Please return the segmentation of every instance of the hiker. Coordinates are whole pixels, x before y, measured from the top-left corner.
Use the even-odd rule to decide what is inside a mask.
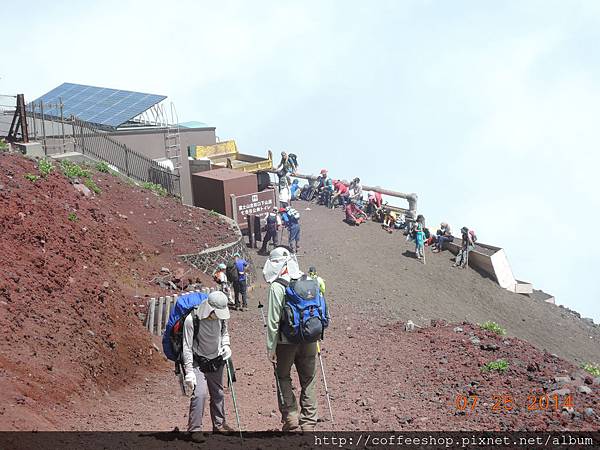
[[[300,192],[301,192],[298,179],[294,179],[290,187],[290,201],[293,200],[298,200],[300,197]]]
[[[258,252],[260,254],[266,254],[266,250],[269,240],[273,239],[272,240],[275,247],[279,244],[279,230],[282,225],[282,221],[277,208],[272,208],[272,211],[268,213],[266,220],[266,232],[263,238],[262,246]]]
[[[321,191],[326,185],[326,181],[328,178],[328,173],[327,169],[321,169],[320,174],[317,178],[319,182],[318,187],[319,191]]]
[[[366,213],[358,206],[355,201],[351,200],[345,208],[345,222],[351,225],[358,226],[366,221],[367,217]]]
[[[473,230],[470,230],[466,227],[461,227],[461,234],[462,244],[461,249],[457,255],[453,267],[467,268],[468,263],[468,254],[475,249],[475,243],[477,238]]]
[[[294,343],[289,336],[289,325],[283,320],[284,308],[293,308],[292,304],[287,301],[290,291],[297,297],[299,292],[310,293],[310,284],[315,283],[312,296],[315,297],[314,289],[319,290],[316,282],[303,276],[295,257],[287,248],[279,247],[271,252],[263,270],[263,275],[266,282],[270,284],[268,295],[267,332],[267,355],[270,362],[275,365],[275,372],[280,390],[279,409],[282,415],[283,431],[293,431],[299,428],[304,432],[313,432],[317,423],[316,374],[317,338],[311,342]],[[295,365],[301,387],[299,412],[292,386],[291,371],[292,365]],[[320,337],[326,325],[321,320]],[[315,315],[324,313],[319,308],[315,308]]]
[[[239,253],[234,254],[234,266],[237,272],[237,280],[234,280],[232,284],[234,289],[235,301],[234,309],[238,310],[243,312],[245,307],[247,310],[247,280],[245,270],[248,264],[243,258],[241,258]],[[240,295],[242,302],[240,305]]]
[[[345,206],[349,197],[349,189],[348,184],[336,179],[333,183],[334,193],[331,199],[331,209],[335,208],[335,203],[336,199],[340,199],[339,200],[340,205]]]
[[[327,207],[330,207],[331,199],[334,191],[333,184],[331,178],[326,177],[323,182],[323,186],[320,190],[318,203]]]
[[[290,203],[291,195],[289,186],[280,186],[279,191],[279,201],[280,207],[284,208],[288,207]]]
[[[440,228],[437,232],[437,238],[435,239],[435,243],[432,247],[434,252],[439,252],[443,251],[445,242],[452,242],[454,239],[450,227],[445,221],[440,224]]]
[[[279,164],[275,170],[278,172],[283,169],[287,175],[287,173],[294,175],[298,167],[297,158],[295,154],[289,154],[289,155],[285,152],[281,152],[281,160]]]
[[[299,248],[300,232],[300,224],[299,222],[300,216],[299,212],[295,209],[291,207],[287,207],[285,210],[285,214],[287,217],[287,223],[289,235],[289,246],[293,253],[297,253]]]
[[[397,214],[396,212],[389,209],[385,210],[384,211],[384,215],[382,227],[384,229],[389,233],[391,234],[393,232],[393,228],[397,218]]]
[[[206,400],[210,396],[210,410],[213,432],[222,433],[235,431],[226,422],[225,418],[223,380],[223,373],[226,362],[231,356],[230,340],[227,324],[230,314],[227,306],[228,300],[226,295],[219,291],[214,291],[186,317],[184,324],[182,353],[183,357],[184,376],[184,384],[187,390],[192,393],[189,410],[188,429],[194,442],[204,442],[202,431],[202,419]]]
[[[234,303],[231,296],[231,292],[228,280],[226,273],[226,266],[223,262],[217,265],[217,269],[213,275],[213,279],[218,284],[219,290],[225,294],[228,298],[228,304],[233,305]]]
[[[424,256],[425,234],[423,224],[419,222],[416,222],[415,227],[415,255],[418,260],[424,260]]]
[[[308,272],[308,276],[313,279],[317,280],[321,294],[324,296],[325,295],[326,287],[325,283],[322,277],[318,276],[317,270],[314,266],[310,266]]]
[[[353,179],[353,180],[350,186],[351,192],[349,196],[350,201],[355,201],[360,208],[362,208],[363,198],[363,191],[362,186],[360,183],[360,179],[357,177]]]

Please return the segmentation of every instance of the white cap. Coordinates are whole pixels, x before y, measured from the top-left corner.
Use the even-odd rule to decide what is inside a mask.
[[[221,291],[214,291],[209,294],[206,302],[210,307],[214,311],[217,318],[222,320],[226,320],[230,318],[230,313],[228,307],[228,299],[226,295]]]

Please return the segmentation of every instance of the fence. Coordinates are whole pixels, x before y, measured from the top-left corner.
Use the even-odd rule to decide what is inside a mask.
[[[181,191],[179,175],[175,174],[155,161],[130,149],[105,133],[74,117],[70,117],[75,148],[83,153],[110,164],[127,176],[141,182],[150,182],[160,185],[171,195],[180,196]]]
[[[187,292],[177,295],[154,298],[149,299],[148,304],[148,308],[145,320],[145,326],[152,334],[161,336],[166,327],[170,314],[171,310],[177,302],[178,297],[194,292],[209,293],[215,291],[215,288],[203,288],[202,290],[198,290]]]

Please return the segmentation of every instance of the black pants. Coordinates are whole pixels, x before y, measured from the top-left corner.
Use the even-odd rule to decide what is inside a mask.
[[[240,293],[242,298],[242,306],[247,308],[247,284],[246,279],[242,281],[238,281],[233,283],[234,290],[235,296],[235,307],[240,307],[240,303],[239,299]]]
[[[263,238],[263,240],[261,248],[259,251],[261,253],[265,253],[266,251],[269,240],[273,239],[273,243],[276,247],[278,244],[278,235],[277,228],[273,228],[267,227],[265,235]]]

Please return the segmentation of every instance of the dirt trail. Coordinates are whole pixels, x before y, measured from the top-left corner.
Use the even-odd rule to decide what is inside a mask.
[[[412,257],[410,246],[399,232],[389,235],[372,222],[355,229],[342,223],[343,213],[298,202],[303,229],[299,261],[303,269],[314,264],[326,281],[333,320],[323,344],[323,356],[338,430],[448,430],[597,429],[600,425],[600,379],[589,378],[571,362],[600,361],[599,330],[571,317],[560,308],[507,292],[472,270],[452,269],[448,254],[428,254],[425,267]],[[45,302],[38,305],[41,314],[30,315],[36,331],[12,342],[23,359],[14,358],[14,349],[2,346],[0,429],[121,430],[169,430],[186,427],[188,400],[182,397],[170,366],[140,324],[131,292],[118,285],[104,298],[116,308],[106,320],[97,310],[88,310],[93,336],[83,328],[76,346],[67,339],[76,327],[71,320],[77,299],[66,290],[53,298],[54,306]],[[234,361],[238,378],[235,388],[244,430],[272,430],[280,428],[273,376],[265,355],[264,331],[257,303],[266,299],[266,286],[259,282],[250,295],[250,311],[234,312],[230,325]],[[153,234],[135,229],[145,224],[118,217],[126,209],[106,204],[99,213],[111,215],[98,226],[90,219],[90,226],[99,233],[94,245],[122,246],[128,239],[149,255],[163,247]],[[180,239],[187,239],[181,223],[194,235],[194,222],[181,222],[190,211],[173,206],[168,225],[159,238],[177,233]],[[162,260],[122,259],[106,250],[109,256],[97,264],[119,263],[123,268],[133,264],[148,278]],[[508,335],[500,338],[466,322],[497,321],[508,330]],[[73,367],[96,367],[103,382],[95,381],[91,371],[83,371],[67,382],[59,377],[72,363]],[[501,358],[510,362],[506,374],[481,372],[483,364]],[[320,429],[331,429],[322,384],[319,380]],[[478,406],[472,411],[457,409],[456,400],[460,395],[478,396]],[[10,312],[25,311],[29,304],[23,295],[14,297],[5,300]],[[510,397],[515,408],[493,411],[497,395]],[[550,406],[544,411],[530,410],[532,401],[549,394]],[[82,289],[103,288],[102,279],[82,277]],[[45,358],[32,353],[43,343],[46,353],[56,358],[50,371]],[[114,339],[123,353],[117,364],[112,363],[110,345]],[[25,361],[37,384],[28,381],[27,372],[17,371],[14,361]],[[407,333],[402,324],[409,319],[424,327]],[[228,422],[235,423],[231,399],[227,391]],[[428,327],[432,319],[445,319],[455,324]],[[121,198],[131,202],[126,186],[120,185]],[[575,410],[563,411],[568,393]],[[19,211],[13,210],[2,221],[5,227]],[[97,353],[97,335],[108,339]],[[145,208],[139,214],[162,211],[163,207]],[[265,259],[256,255],[253,261],[260,270]],[[115,232],[117,222],[120,235],[108,238],[102,233]],[[207,243],[220,234],[213,229],[206,239]],[[50,341],[55,331],[63,344]],[[103,254],[83,247],[82,253]],[[62,323],[56,331],[47,323]],[[88,200],[77,200],[89,210]],[[145,204],[147,195],[135,201]],[[42,219],[52,224],[51,214]],[[211,429],[207,416],[204,428]],[[93,290],[86,298],[96,298]]]

